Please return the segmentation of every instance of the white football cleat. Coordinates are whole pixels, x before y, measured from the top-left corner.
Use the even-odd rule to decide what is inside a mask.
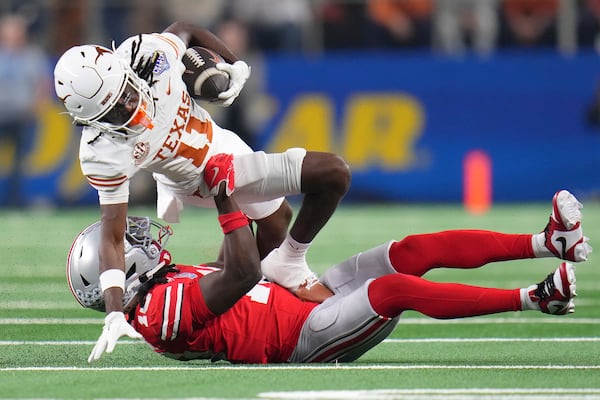
[[[566,190],[560,190],[553,196],[553,209],[547,225],[544,230],[545,236],[545,246],[558,258],[570,261],[577,262],[586,261],[593,248],[588,244],[589,238],[584,236],[581,226],[581,210],[583,206],[571,193]]]
[[[570,263],[566,262],[562,262],[558,268],[552,273],[547,276],[545,280],[536,285],[533,285],[527,288],[527,294],[532,302],[538,305],[541,311],[548,314],[561,315],[574,312],[575,306],[573,299],[576,295],[576,286],[575,267]]]

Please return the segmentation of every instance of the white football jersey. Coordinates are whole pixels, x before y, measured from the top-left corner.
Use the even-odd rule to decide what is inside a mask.
[[[151,89],[155,104],[155,115],[152,121],[153,129],[147,129],[140,135],[130,138],[124,138],[107,134],[99,135],[99,131],[92,127],[84,127],[80,144],[80,162],[83,173],[94,188],[98,191],[100,204],[114,204],[128,202],[129,194],[129,180],[138,170],[143,169],[153,172],[156,179],[171,187],[174,193],[189,195],[198,190],[206,160],[217,152],[212,147],[213,133],[222,132],[220,128],[213,129],[213,122],[209,114],[191,98],[181,77],[185,68],[181,60],[186,48],[184,42],[174,34],[166,33],[142,34],[139,51],[133,65],[143,56],[146,61],[156,50],[160,54],[154,68]],[[140,42],[140,36],[134,36],[127,39],[115,51],[130,63],[133,41]]]

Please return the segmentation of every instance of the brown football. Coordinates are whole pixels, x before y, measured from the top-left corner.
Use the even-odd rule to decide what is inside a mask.
[[[182,78],[188,89],[188,91],[193,98],[210,101],[217,100],[219,94],[229,88],[230,78],[227,72],[219,70],[215,67],[217,63],[225,62],[221,56],[212,50],[202,47],[197,46],[188,48],[185,53],[182,60],[186,68],[183,74]]]

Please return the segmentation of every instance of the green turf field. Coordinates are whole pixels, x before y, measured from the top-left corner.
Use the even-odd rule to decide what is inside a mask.
[[[589,262],[578,265],[576,312],[572,316],[556,317],[534,312],[510,313],[452,321],[437,321],[408,312],[389,339],[353,364],[234,366],[225,363],[177,362],[159,356],[143,343],[123,340],[113,353],[90,365],[86,360],[102,327],[102,314],[82,309],[71,295],[66,282],[64,264],[70,244],[81,229],[96,220],[99,211],[94,208],[63,211],[0,212],[2,227],[0,233],[0,398],[59,398],[336,399],[600,399],[600,255],[593,253]],[[392,238],[401,238],[408,234],[458,228],[477,228],[519,233],[537,232],[545,226],[550,210],[550,204],[497,205],[485,216],[469,216],[458,206],[390,205],[379,206],[349,205],[341,207],[318,237],[309,254],[309,261],[318,272],[348,256]],[[526,286],[541,280],[559,264],[554,258],[493,264],[475,271],[437,270],[427,275],[427,279],[509,288]],[[179,263],[192,263],[211,260],[222,237],[212,210],[189,210],[184,211],[183,222],[174,226],[175,234],[169,245]],[[584,230],[594,246],[600,238],[600,203],[587,202],[584,209]],[[154,216],[154,209],[138,208],[131,213]]]

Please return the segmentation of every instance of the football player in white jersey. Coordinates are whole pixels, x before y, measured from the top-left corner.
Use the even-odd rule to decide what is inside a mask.
[[[127,39],[113,50],[97,45],[76,46],[66,51],[57,62],[54,72],[56,93],[75,123],[83,126],[79,152],[81,169],[88,181],[98,192],[102,225],[99,250],[99,273],[107,311],[103,333],[97,346],[111,352],[120,336],[139,336],[127,323],[123,314],[123,292],[125,280],[124,234],[127,218],[130,178],[140,170],[151,171],[157,183],[157,215],[168,222],[177,222],[184,204],[213,208],[219,184],[224,181],[243,212],[256,223],[256,239],[262,261],[263,275],[294,292],[299,291],[309,299],[319,301],[332,293],[321,284],[306,264],[305,255],[311,242],[333,213],[349,187],[350,171],[345,161],[335,154],[307,151],[298,147],[274,154],[255,152],[234,133],[218,126],[204,109],[190,97],[182,77],[185,68],[181,60],[187,47],[203,46],[219,53],[227,61],[216,66],[230,74],[230,88],[219,95],[219,104],[229,106],[239,94],[250,74],[249,66],[233,54],[222,41],[207,30],[176,21],[161,33],[141,34]],[[293,211],[283,196],[304,193],[304,198],[294,223],[288,231]]]

